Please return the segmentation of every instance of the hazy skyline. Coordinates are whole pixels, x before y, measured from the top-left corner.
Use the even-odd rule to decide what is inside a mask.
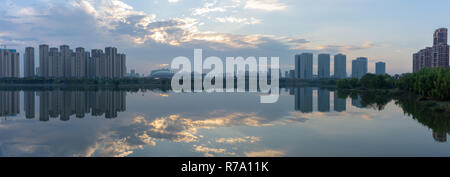
[[[21,54],[21,67],[22,65],[25,47],[32,46],[36,48],[43,43],[56,47],[62,44],[67,44],[73,48],[82,46],[88,49],[112,46],[120,48],[120,52],[127,54],[127,70],[134,69],[140,73],[148,74],[152,69],[167,66],[175,56],[184,56],[193,57],[193,48],[203,48],[204,57],[212,55],[221,57],[230,56],[279,56],[282,70],[294,67],[294,55],[306,52],[314,52],[315,65],[317,62],[317,54],[322,53],[338,54],[343,53],[347,55],[347,73],[351,73],[351,60],[360,57],[369,57],[369,72],[375,72],[375,63],[379,61],[386,62],[386,72],[392,74],[412,71],[412,54],[418,50],[432,45],[432,36],[435,29],[450,26],[450,20],[448,12],[450,1],[444,0],[430,1],[420,0],[295,0],[224,0],[218,1],[188,0],[53,0],[0,0],[0,44],[17,49]],[[317,64],[313,71],[317,74]]]

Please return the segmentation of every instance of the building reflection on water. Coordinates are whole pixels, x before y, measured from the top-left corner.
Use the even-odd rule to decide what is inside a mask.
[[[67,121],[74,117],[79,118],[83,118],[88,115],[110,119],[118,117],[118,113],[126,111],[126,91],[104,90],[87,91],[73,90],[56,90],[34,91],[25,90],[23,93],[24,118],[31,119],[37,118],[41,121],[47,121],[58,118],[63,121]],[[314,112],[313,99],[317,98],[317,112],[331,112],[331,101],[335,112],[345,112],[347,109],[347,99],[351,97],[351,105],[358,108],[374,107],[373,104],[386,104],[392,100],[392,98],[370,100],[374,96],[360,95],[361,94],[340,96],[337,91],[331,91],[326,89],[307,87],[302,88],[291,88],[287,90],[295,99],[295,110],[304,113],[310,113]],[[422,115],[415,111],[420,110],[412,101],[395,101],[405,112],[412,115],[412,117],[424,125],[429,126],[433,131],[432,136],[436,142],[447,142],[448,127],[445,126],[445,119],[439,117],[435,118],[431,117],[429,113]],[[0,91],[0,117],[14,117],[19,115],[21,110],[21,91]],[[385,106],[375,106],[375,108],[382,108]],[[317,96],[312,95],[317,90]],[[37,110],[34,108],[39,105]],[[381,103],[374,103],[377,101]]]
[[[24,94],[24,104],[25,116],[27,119],[31,119],[35,117],[35,92],[33,91],[25,91]]]
[[[108,90],[92,91],[64,91],[58,90],[56,91],[43,91],[39,92],[39,120],[43,121],[47,121],[51,118],[60,118],[60,120],[66,121],[70,119],[70,117],[74,115],[78,118],[84,118],[86,114],[91,113],[92,116],[103,116],[108,119],[117,117],[118,113],[126,110],[126,93],[123,91],[112,91]]]
[[[88,114],[98,117],[102,116],[108,119],[115,118],[118,116],[118,112],[124,112],[126,109],[126,92],[124,91],[101,90],[97,91],[71,91],[54,90],[50,91],[24,91],[24,105],[25,117],[28,119],[36,118],[35,107],[35,103],[36,96],[38,96],[39,106],[39,114],[38,116],[40,121],[47,121],[51,118],[58,118],[64,121],[70,120],[72,116],[79,118],[84,118]],[[0,117],[13,117],[20,113],[20,91],[0,91]]]
[[[309,113],[313,112],[313,88],[307,88],[298,88],[290,89],[290,94],[295,96],[295,110],[298,111],[305,113]],[[330,94],[331,90],[321,89],[317,89],[317,107],[318,112],[330,112],[331,108]],[[334,110],[337,112],[342,112],[346,110],[346,98],[340,98],[337,96],[337,92],[333,92],[334,96]]]
[[[20,95],[18,91],[0,91],[0,115],[1,117],[5,117],[14,116],[20,113]]]
[[[313,106],[313,91],[317,89],[317,112],[330,112],[331,109],[330,92],[333,92],[333,107],[334,111],[339,112],[345,112],[347,108],[347,98],[351,98],[351,106],[358,108],[376,108],[380,110],[384,109],[384,104],[386,104],[393,100],[393,98],[379,99],[373,99],[373,96],[368,95],[354,94],[339,96],[338,91],[331,91],[326,89],[305,87],[306,88],[291,88],[289,91],[290,95],[294,95],[295,99],[295,110],[306,114],[314,112]],[[432,135],[435,141],[440,142],[447,142],[447,137],[448,131],[438,131],[432,127],[433,131]],[[418,121],[425,125],[429,126],[429,122],[433,122],[431,118],[423,117]],[[419,116],[419,114],[412,112],[412,116],[417,119]],[[439,119],[441,122],[437,125],[445,124],[446,119]],[[430,124],[434,127],[436,125]],[[414,109],[409,112],[416,110]]]

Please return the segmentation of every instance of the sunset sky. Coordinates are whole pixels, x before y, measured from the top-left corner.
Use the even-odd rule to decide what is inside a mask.
[[[153,69],[166,67],[176,55],[192,57],[194,48],[202,48],[205,56],[279,56],[282,71],[293,67],[295,54],[305,52],[313,52],[316,58],[318,53],[343,53],[347,55],[348,71],[349,73],[351,60],[357,57],[364,56],[369,58],[369,72],[374,72],[375,61],[383,61],[387,63],[387,73],[392,74],[412,71],[411,54],[427,46],[431,46],[434,29],[450,26],[450,1],[444,0],[260,0],[96,0],[0,0],[0,44],[16,49],[23,55],[24,47],[29,46],[37,47],[44,42],[54,48],[64,43],[74,48],[81,46],[89,49],[116,46],[119,51],[127,54],[127,67],[141,73],[147,74]]]

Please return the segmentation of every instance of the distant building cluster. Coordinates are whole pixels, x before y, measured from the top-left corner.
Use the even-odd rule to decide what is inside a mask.
[[[121,78],[125,77],[126,71],[126,55],[124,54],[117,53],[117,48],[113,47],[106,47],[104,52],[100,49],[94,49],[89,52],[82,47],[76,48],[74,52],[68,45],[61,45],[60,48],[49,48],[49,46],[44,44],[39,46],[39,71],[38,76],[48,78]]]
[[[130,71],[131,72],[127,74],[127,77],[133,78],[137,78],[141,76],[140,74],[135,71],[135,69],[131,69]]]
[[[126,55],[117,52],[117,48],[113,47],[106,47],[104,51],[100,49],[94,49],[90,52],[81,47],[77,48],[73,51],[68,45],[61,45],[60,48],[50,48],[48,45],[44,44],[39,46],[39,67],[35,68],[35,49],[32,47],[27,47],[23,58],[24,68],[24,77],[26,78],[39,76],[45,78],[122,78],[126,76]],[[0,49],[0,78],[16,78],[20,77],[20,70],[19,53],[12,49]]]
[[[347,71],[346,55],[342,54],[338,54],[334,56],[334,75],[332,76],[330,72],[330,62],[331,58],[329,54],[319,54],[318,56],[317,79],[335,78],[339,79],[343,78],[347,78]],[[313,53],[303,53],[295,56],[295,69],[285,73],[286,78],[293,78],[309,80],[315,78],[313,74]],[[365,57],[360,57],[352,61],[352,70],[351,77],[360,79],[366,74],[368,73],[368,59]],[[377,62],[375,66],[376,74],[386,74],[386,63],[382,62]]]
[[[427,47],[413,54],[413,72],[416,72],[424,68],[434,68],[438,67],[447,68],[449,67],[449,55],[448,34],[448,28],[440,28],[435,31],[433,37],[433,47]]]

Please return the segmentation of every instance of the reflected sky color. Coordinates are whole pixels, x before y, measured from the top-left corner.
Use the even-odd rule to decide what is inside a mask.
[[[153,157],[182,156],[294,156],[450,156],[450,145],[446,141],[447,133],[433,130],[406,115],[402,109],[393,101],[388,102],[381,111],[374,106],[364,106],[361,96],[346,99],[338,97],[334,91],[309,87],[305,88],[282,89],[279,102],[272,104],[259,104],[259,94],[249,93],[187,93],[177,94],[169,92],[151,91],[141,92],[104,91],[0,91],[0,156],[149,156]]]

